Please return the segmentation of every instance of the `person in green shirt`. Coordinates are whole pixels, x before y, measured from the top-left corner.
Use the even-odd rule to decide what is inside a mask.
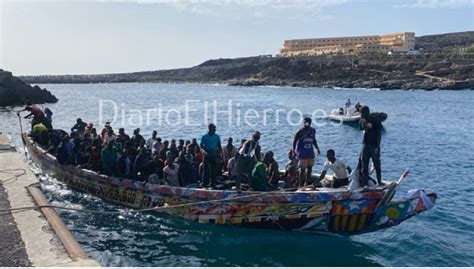
[[[101,152],[101,158],[105,174],[108,175],[115,176],[119,176],[118,168],[117,163],[118,165],[118,151],[116,147],[114,145],[113,141],[106,146],[108,147],[103,148]]]
[[[252,176],[250,182],[250,186],[252,190],[257,191],[268,191],[269,187],[267,182],[266,167],[263,161],[258,161],[256,165],[254,167],[252,171]]]
[[[47,146],[48,142],[48,136],[47,138],[48,128],[42,123],[38,123],[40,124],[35,124],[32,129],[32,137],[35,142],[42,146]]]

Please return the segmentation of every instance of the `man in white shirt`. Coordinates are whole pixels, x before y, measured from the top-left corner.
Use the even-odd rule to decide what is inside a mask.
[[[147,142],[146,140],[146,145],[148,149],[152,149],[153,148],[153,144],[157,141],[157,132],[155,129],[152,133],[152,137],[148,138]]]
[[[331,182],[331,188],[338,188],[349,184],[349,175],[351,172],[351,168],[342,160],[335,158],[335,152],[332,148],[327,151],[327,160],[324,164],[323,170],[320,176],[320,180],[324,179],[328,170],[333,170],[333,179]]]

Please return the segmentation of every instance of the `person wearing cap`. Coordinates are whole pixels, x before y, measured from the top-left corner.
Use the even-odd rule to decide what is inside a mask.
[[[84,133],[85,137],[87,135],[90,135],[93,128],[93,123],[88,123]]]
[[[101,136],[102,142],[104,145],[105,143],[105,137],[108,131],[111,127],[111,126],[110,122],[106,122],[102,130],[101,131],[100,138]]]
[[[259,142],[261,134],[258,130],[252,135],[252,139],[246,140],[241,146],[239,150],[240,156],[237,161],[237,170],[236,185],[237,189],[240,189],[240,182],[249,182],[252,176],[252,171],[257,162],[261,159],[261,150]]]
[[[310,183],[309,180],[311,179],[312,169],[315,162],[315,155],[314,148],[316,148],[318,154],[320,154],[320,150],[318,146],[315,134],[316,134],[316,130],[311,127],[312,118],[306,117],[304,120],[304,127],[299,129],[296,133],[293,140],[293,145],[292,149],[295,156],[298,161],[299,170],[299,187],[305,186]]]
[[[216,126],[211,123],[208,127],[208,132],[201,137],[200,147],[204,150],[203,169],[202,183],[202,187],[210,187],[214,188],[216,184],[217,171],[218,161],[218,155],[222,153],[222,150],[220,136],[216,132]]]
[[[174,162],[175,157],[174,156],[172,152],[168,150],[166,153],[167,163],[165,167],[163,169],[164,181],[165,181],[167,185],[174,186],[179,186],[179,165]]]
[[[359,122],[360,129],[364,131],[363,144],[360,156],[358,165],[360,186],[364,187],[368,186],[369,174],[369,165],[370,159],[372,159],[376,173],[377,181],[378,185],[383,185],[381,171],[380,152],[380,148],[382,132],[382,125],[380,121],[375,117],[370,114],[370,110],[368,106],[362,106],[360,109],[361,118]]]
[[[76,121],[76,123],[71,129],[72,132],[76,131],[82,133],[86,132],[85,131],[85,129],[87,125],[85,122],[83,122],[81,118],[78,118]]]

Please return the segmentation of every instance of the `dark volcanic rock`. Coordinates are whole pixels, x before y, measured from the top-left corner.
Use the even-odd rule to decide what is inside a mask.
[[[47,103],[54,103],[58,101],[58,99],[48,91],[46,89],[42,89],[38,86],[33,87],[26,83],[20,79],[12,75],[12,73],[0,69],[0,106],[10,106],[23,105],[27,101],[38,104]]]

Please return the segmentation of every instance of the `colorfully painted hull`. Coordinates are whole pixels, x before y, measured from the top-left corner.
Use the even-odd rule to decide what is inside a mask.
[[[396,225],[412,216],[426,210],[421,198],[401,200],[384,205],[378,205],[389,188],[385,187],[363,192],[349,192],[345,189],[328,189],[324,191],[272,192],[239,192],[228,190],[211,190],[148,184],[140,182],[101,175],[91,171],[77,168],[73,166],[60,165],[52,155],[46,153],[24,136],[25,145],[34,162],[46,172],[53,174],[57,179],[78,190],[101,198],[106,201],[135,209],[150,209],[152,213],[154,208],[180,218],[201,223],[207,223],[231,225],[244,227],[307,231],[326,234],[330,233],[348,235],[374,231]]]

